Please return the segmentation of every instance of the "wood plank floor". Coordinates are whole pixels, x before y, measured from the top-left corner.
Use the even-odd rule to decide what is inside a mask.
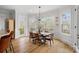
[[[51,47],[48,41],[45,46],[43,45],[39,46],[34,44],[26,37],[23,37],[15,40],[12,41],[14,42],[12,42],[14,47],[15,53],[73,53],[74,50],[72,48],[58,40],[55,39],[54,41],[54,45],[53,42]]]

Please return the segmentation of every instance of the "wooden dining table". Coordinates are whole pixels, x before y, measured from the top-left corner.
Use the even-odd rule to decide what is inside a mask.
[[[46,40],[46,37],[50,37],[48,36],[52,34],[51,32],[39,32],[41,33],[34,31],[30,33],[37,34],[38,34],[38,39],[36,40],[41,41],[38,43],[45,44]]]
[[[40,33],[44,38],[44,40],[46,40],[46,36],[47,37],[53,33],[47,32],[42,32]]]
[[[51,34],[50,32],[41,32],[42,35],[47,36]]]

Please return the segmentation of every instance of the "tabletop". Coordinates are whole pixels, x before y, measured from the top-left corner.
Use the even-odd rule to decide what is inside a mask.
[[[46,35],[50,35],[52,33],[48,32],[41,32],[41,34]]]

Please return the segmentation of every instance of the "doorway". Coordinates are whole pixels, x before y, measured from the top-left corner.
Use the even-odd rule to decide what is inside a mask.
[[[7,30],[12,31],[14,32],[13,37],[14,39],[15,37],[15,19],[11,18],[8,18],[6,21],[6,26],[5,24],[6,28],[6,32]]]

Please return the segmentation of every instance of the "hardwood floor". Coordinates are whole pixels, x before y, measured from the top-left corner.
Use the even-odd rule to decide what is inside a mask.
[[[54,45],[53,42],[51,47],[48,41],[44,47],[44,45],[38,46],[38,44],[36,45],[31,42],[27,37],[23,37],[15,40],[12,41],[14,42],[12,42],[14,47],[15,53],[73,53],[74,50],[72,48],[58,40],[55,39],[54,41]]]

